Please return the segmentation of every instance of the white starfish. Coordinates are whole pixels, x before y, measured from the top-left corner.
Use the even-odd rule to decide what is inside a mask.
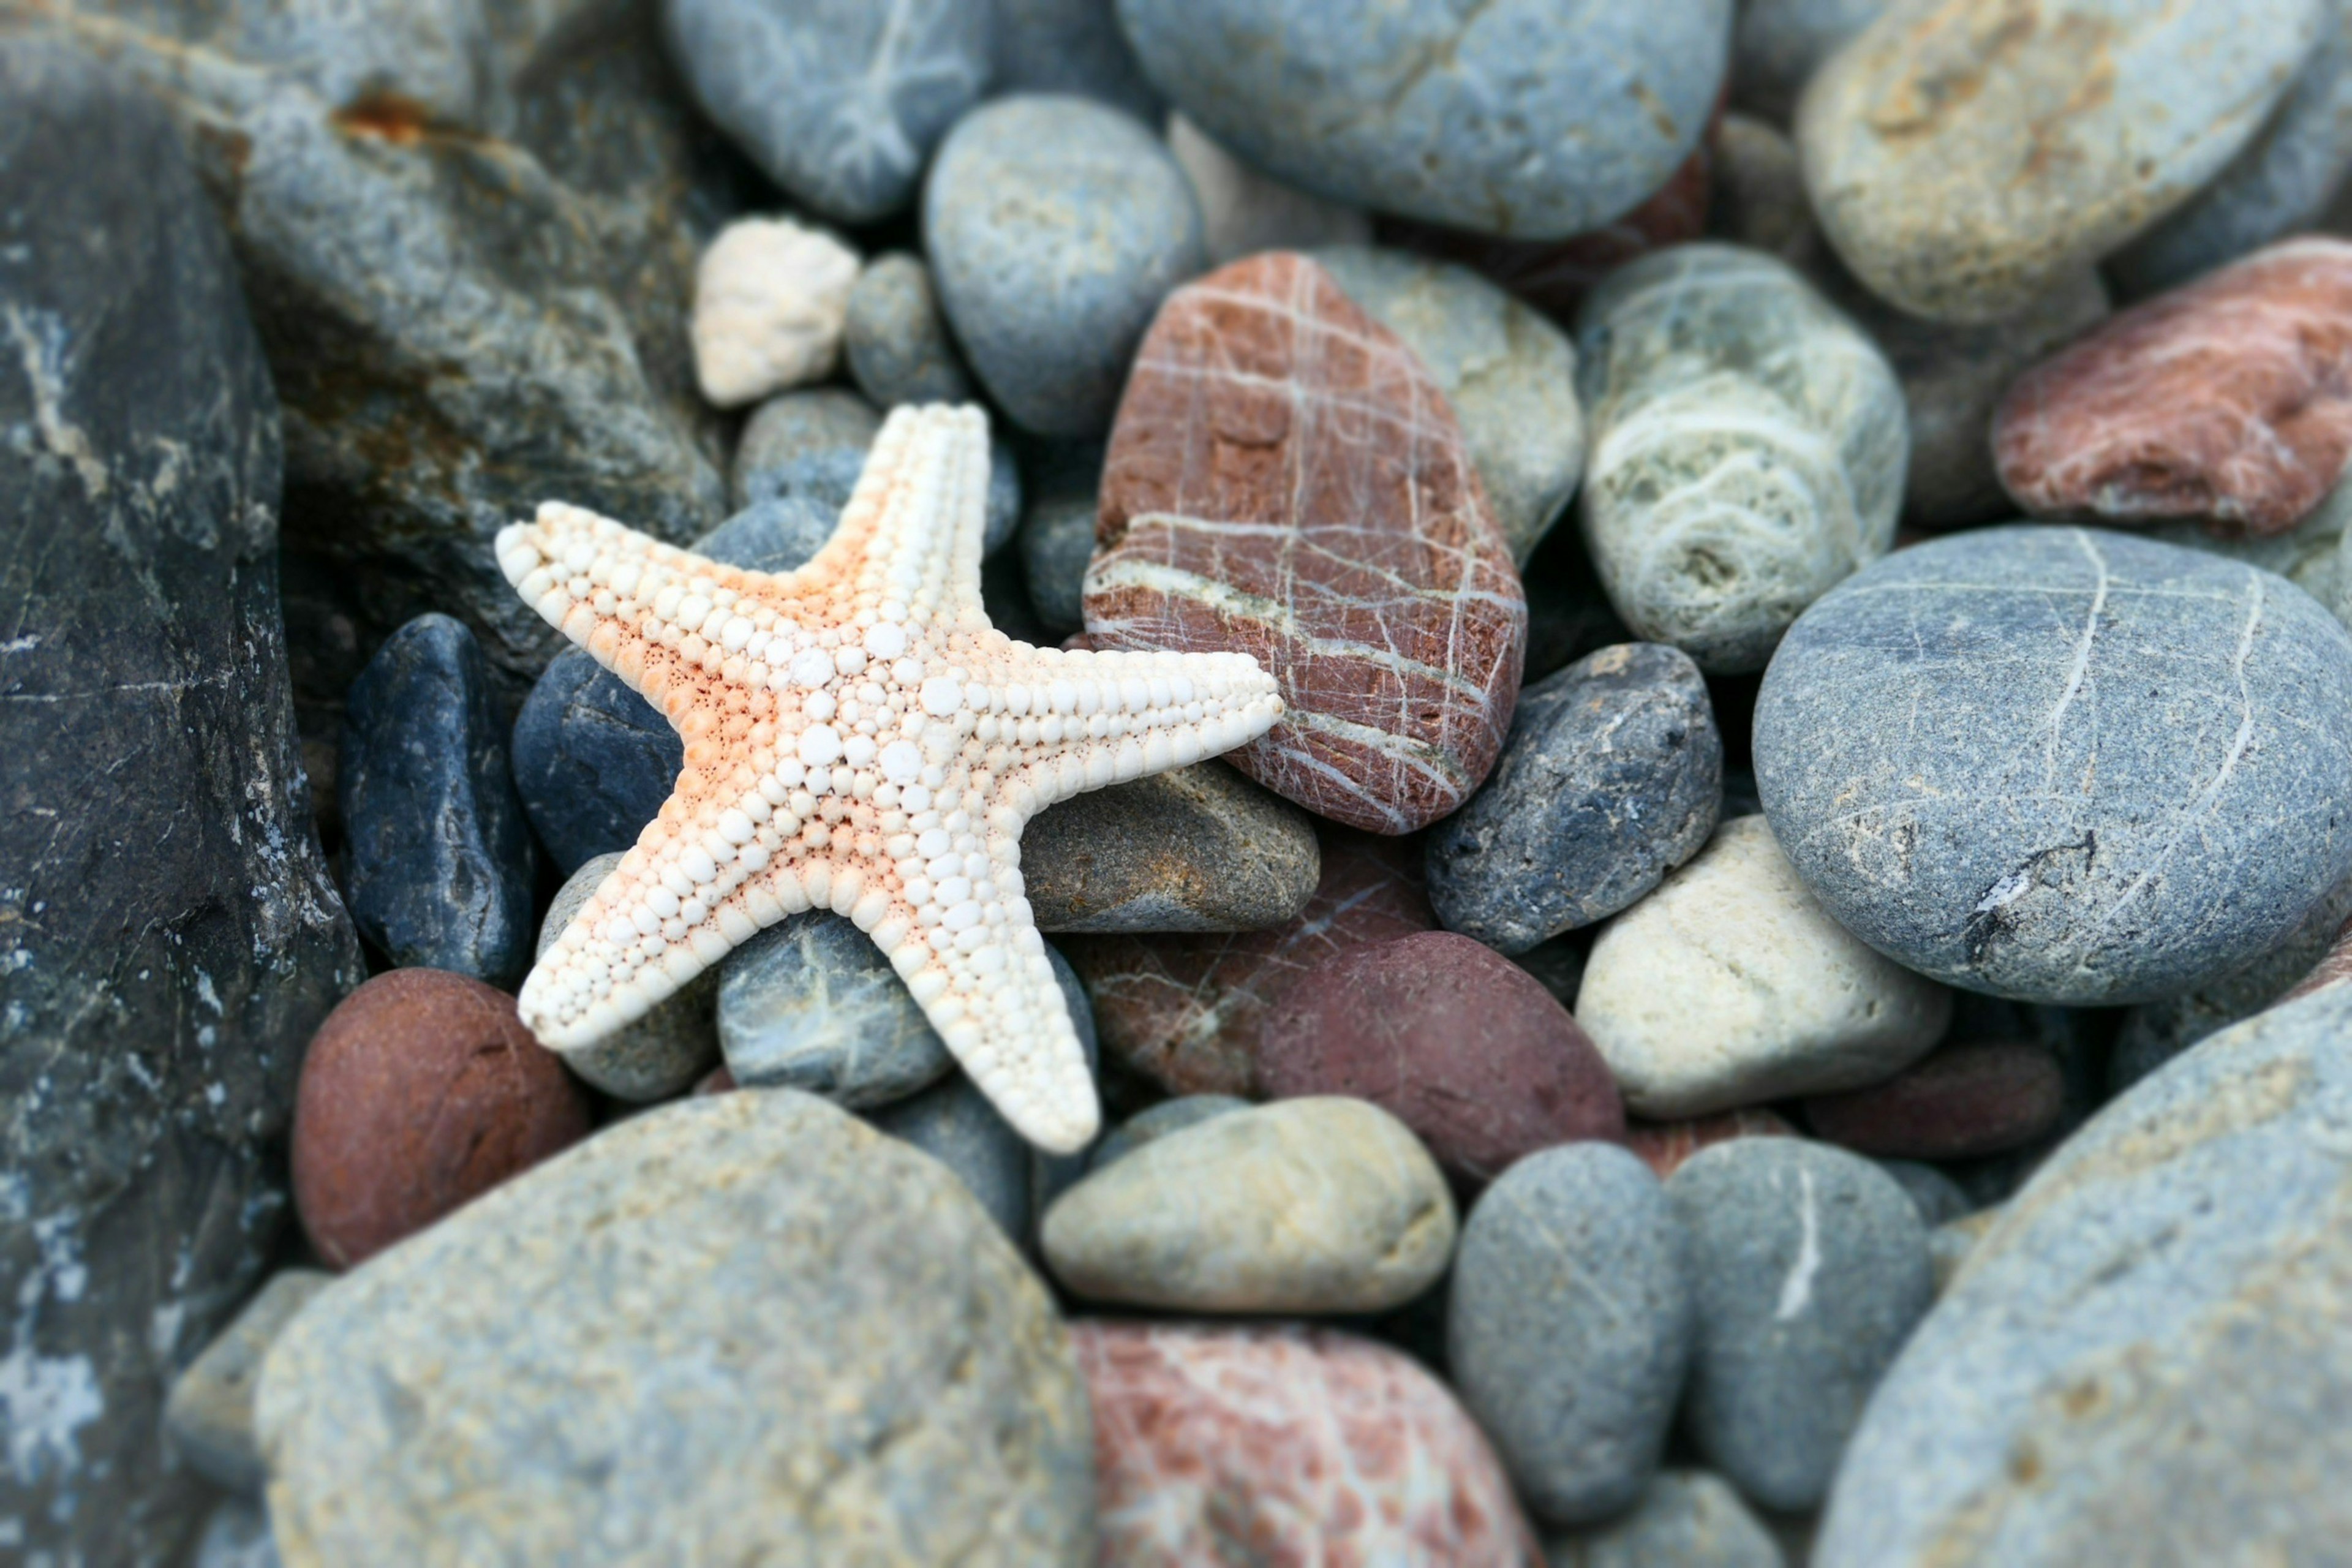
[[[498,536],[500,568],[540,614],[667,714],[687,743],[676,791],[525,981],[521,1017],[551,1049],[579,1049],[635,1019],[765,926],[812,906],[834,909],[873,936],[970,1077],[1027,1139],[1057,1152],[1082,1147],[1099,1125],[1094,1087],[1023,891],[1017,839],[1030,816],[1068,795],[1220,754],[1265,732],[1283,708],[1273,680],[1244,655],[1066,651],[1016,643],[990,626],[978,592],[988,457],[985,418],[977,408],[900,407],[883,426],[836,531],[813,561],[783,575],[740,570],[681,551],[576,507],[552,503]]]

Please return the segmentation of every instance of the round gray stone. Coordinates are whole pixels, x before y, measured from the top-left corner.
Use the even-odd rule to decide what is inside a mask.
[[[853,494],[883,416],[856,394],[835,387],[786,393],[761,405],[746,423],[734,459],[731,482],[739,507],[747,509],[764,500],[780,500],[822,510],[835,524]],[[992,441],[982,555],[992,554],[1011,537],[1022,511],[1018,466],[1008,446],[999,438]],[[793,537],[804,541],[816,524],[805,521],[795,524]],[[763,564],[757,569],[775,571],[786,568]]]
[[[1734,37],[1731,70],[1732,101],[1770,121],[1784,124],[1790,120],[1803,89],[1822,64],[1890,6],[1890,0],[1744,0]]]
[[[1657,1467],[1682,1387],[1694,1330],[1694,1300],[1678,1225],[1656,1178],[1640,1159],[1619,1145],[1584,1142],[1545,1150],[1518,1160],[1481,1196],[1465,1224],[1452,1277],[1447,1321],[1448,1363],[1456,1390],[1507,1464],[1520,1496],[1537,1514],[1555,1524],[1586,1524],[1632,1506]]]
[[[1008,1238],[1019,1246],[1027,1237],[1032,1218],[1032,1150],[969,1078],[959,1072],[931,1089],[878,1110],[870,1118],[880,1130],[925,1152],[953,1173]]]
[[[1661,1471],[1644,1490],[1639,1503],[1621,1519],[1591,1531],[1547,1542],[1547,1568],[1785,1568],[1787,1560],[1769,1530],[1752,1514],[1733,1488],[1715,1474],[1695,1470]]]
[[[963,403],[974,397],[971,379],[961,360],[937,300],[928,268],[918,257],[893,252],[871,262],[859,275],[849,298],[843,345],[850,374],[866,397],[883,409],[901,404]]]
[[[1088,1170],[1097,1170],[1158,1139],[1218,1116],[1250,1109],[1250,1101],[1230,1095],[1210,1093],[1181,1096],[1156,1104],[1120,1124],[1098,1142],[1090,1157]]]
[[[1164,296],[1205,266],[1202,222],[1190,184],[1160,142],[1130,117],[1084,98],[1042,95],[998,100],[965,117],[941,148],[925,188],[924,234],[937,290],[972,371],[1012,421],[1038,435],[1060,437],[1093,437],[1108,427],[1134,351]]]
[[[1063,637],[1083,629],[1083,582],[1095,545],[1103,447],[1096,443],[1054,443],[1034,457],[1028,504],[1018,533],[1019,553],[1030,600],[1048,633]]]
[[[2352,637],[2301,589],[2257,568],[2111,531],[2029,525],[1971,531],[1901,552],[1822,600],[1792,630],[1761,684],[1753,738],[1758,783],[1777,839],[1821,904],[1859,938],[1908,967],[1971,990],[2065,1005],[2128,1004],[2194,988],[2242,968],[2279,943],[2352,868]]]
[[[720,1054],[713,1014],[719,984],[717,971],[707,971],[636,1021],[583,1048],[563,1053],[563,1063],[574,1075],[616,1099],[638,1105],[666,1100],[687,1090],[709,1069]],[[535,952],[542,955],[625,857],[616,851],[584,862],[561,887],[541,927]]]

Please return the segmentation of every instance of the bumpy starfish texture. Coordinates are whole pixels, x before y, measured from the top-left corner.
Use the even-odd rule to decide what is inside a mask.
[[[498,537],[500,568],[540,614],[663,711],[685,739],[685,765],[672,796],[530,974],[520,995],[522,1018],[551,1049],[580,1049],[634,1020],[764,927],[812,906],[840,911],[874,938],[970,1077],[1027,1139],[1055,1152],[1082,1147],[1099,1125],[1094,1086],[1023,890],[1017,842],[1027,819],[1058,799],[1227,752],[1265,732],[1282,712],[1274,681],[1248,656],[1036,649],[994,631],[981,606],[979,581],[988,455],[985,418],[976,408],[901,407],[886,423],[834,536],[808,564],[782,575],[738,569],[674,548],[576,507],[551,503]]]

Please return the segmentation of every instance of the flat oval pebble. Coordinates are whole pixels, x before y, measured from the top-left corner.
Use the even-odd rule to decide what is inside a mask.
[[[1874,291],[1913,314],[1958,322],[1994,320],[2020,310],[2073,269],[2097,260],[2153,225],[2221,171],[2261,128],[2317,38],[2325,0],[2243,0],[2229,5],[2153,5],[2145,0],[1902,0],[1832,58],[1814,78],[1798,113],[1798,138],[1822,225],[1842,258]]]
[[[2052,1052],[2035,1043],[2011,1041],[1980,1041],[1946,1046],[1880,1085],[1806,1100],[1803,1116],[1817,1138],[1870,1155],[1918,1160],[1959,1160],[2000,1153],[2030,1142],[2057,1123],[2064,1106],[2061,1068]]]
[[[1723,824],[1704,851],[1601,931],[1589,960],[1574,1012],[1615,1074],[1630,1110],[1651,1118],[1682,1118],[1885,1079],[1918,1058],[1940,1039],[1951,1016],[1951,994],[1874,952],[1840,926],[1806,889],[1763,817],[1750,816]]]
[[[1265,1089],[1277,1098],[1342,1094],[1368,1100],[1397,1115],[1454,1177],[1472,1183],[1488,1182],[1536,1150],[1581,1140],[1620,1141],[1625,1132],[1622,1105],[1608,1068],[1573,1017],[1538,982],[1486,946],[1451,932],[1436,931],[1360,946],[1327,961],[1291,983],[1266,1019],[1259,1056]]]
[[[1278,681],[1287,710],[1271,732],[1231,755],[1245,773],[1320,815],[1378,832],[1406,833],[1452,811],[1484,778],[1500,747],[1521,673],[1528,616],[1516,569],[1486,501],[1475,467],[1442,391],[1413,353],[1351,301],[1317,262],[1278,251],[1232,265],[1176,292],[1154,321],[1126,388],[1102,478],[1099,544],[1085,586],[1086,629],[1100,647],[1250,653]]]
[[[1547,1568],[1786,1568],[1788,1560],[1769,1530],[1749,1510],[1735,1489],[1718,1476],[1705,1470],[1662,1470],[1645,1489],[1638,1504],[1620,1519],[1585,1532],[1547,1542]]]
[[[2003,485],[2023,508],[2037,514],[2134,521],[2189,517],[2257,535],[2283,533],[2310,513],[2334,487],[2352,449],[2352,242],[2315,237],[2284,242],[2123,313],[2018,379],[2001,403],[1993,427],[1994,454]]]
[[[1824,1496],[1872,1391],[1932,1301],[1934,1286],[1926,1229],[1910,1197],[1895,1180],[1864,1158],[1800,1138],[1755,1138],[1724,1143],[1694,1156],[1665,1185],[1685,1231],[1697,1307],[1686,1424],[1699,1453],[1758,1504],[1784,1511],[1811,1509]]]
[[[1705,844],[1716,826],[1722,796],[1722,742],[1704,679],[1686,655],[1659,644],[1629,644],[1605,648],[1522,690],[1500,759],[1484,788],[1429,836],[1430,898],[1443,923],[1508,954],[1522,954],[1547,939],[1604,919],[1636,901]]]
[[[1813,599],[1889,549],[1903,492],[1908,442],[1901,387],[1878,350],[1791,268],[1771,258],[1730,247],[1702,243],[1655,253],[1616,272],[1587,300],[1579,318],[1580,386],[1592,434],[1581,507],[1583,531],[1613,605],[1638,637],[1679,647],[1712,675],[1760,669],[1785,629]]]
[[[900,251],[876,258],[860,274],[848,297],[843,345],[850,372],[861,393],[877,407],[887,409],[903,403],[960,403],[972,400],[972,386],[940,306],[928,267],[920,258]]]
[[[1551,1523],[1576,1524],[1602,1520],[1632,1505],[1657,1467],[1679,1399],[1696,1321],[1682,1233],[1659,1182],[1636,1157],[1618,1147],[1586,1143],[1542,1151],[1518,1162],[1479,1198],[1465,1224],[1450,1284],[1446,1364],[1465,1403],[1496,1443],[1531,1510]]]
[[[550,662],[517,713],[511,738],[511,773],[531,828],[566,878],[597,857],[625,852],[670,794],[684,764],[684,741],[658,710],[582,648],[568,647]]]
[[[1093,1406],[1103,1563],[1139,1565],[1444,1563],[1449,1568],[1527,1568],[1538,1559],[1508,1482],[1488,1443],[1440,1382],[1404,1355],[1370,1341],[1326,1330],[1078,1321],[1070,1331]]]
[[[2242,967],[2280,942],[2352,868],[2352,637],[2302,591],[2266,572],[2210,555],[2102,531],[2015,526],[1971,531],[1903,551],[1825,599],[1793,629],[1763,681],[1754,725],[1757,778],[1775,835],[1815,899],[1854,935],[1918,973],[1996,995],[2069,1005],[2112,1005],[2191,989]]]

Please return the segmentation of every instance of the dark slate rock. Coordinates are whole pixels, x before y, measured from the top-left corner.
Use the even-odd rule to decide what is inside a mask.
[[[1658,1465],[1681,1390],[1694,1331],[1694,1300],[1679,1227],[1660,1183],[1636,1155],[1614,1145],[1586,1142],[1547,1150],[1518,1161],[1480,1198],[1465,1225],[1453,1270],[1448,1320],[1448,1363],[1464,1403],[1496,1443],[1526,1503],[1555,1524],[1585,1523],[1620,1512],[1634,1501]]]
[[[278,599],[279,423],[270,383],[221,230],[162,110],[85,58],[18,33],[0,42],[0,601],[10,606],[0,654],[0,742],[8,759],[0,828],[0,1509],[9,1560],[142,1567],[180,1560],[212,1500],[204,1485],[165,1456],[159,1412],[173,1374],[216,1334],[259,1277],[287,1214],[281,1156],[304,1041],[360,971],[359,950],[313,835],[298,753]]]
[[[1957,985],[2025,1000],[2080,1005],[2134,1002],[2192,988],[2243,967],[2282,941],[2352,867],[2352,637],[2305,592],[2258,568],[2101,530],[2021,526],[1969,532],[1900,552],[1831,593],[1797,622],[1764,678],[1755,724],[1755,772],[1776,837],[1821,904],[1858,937],[1909,967]]]
[[[881,415],[856,395],[834,387],[786,393],[761,405],[746,425],[733,462],[732,487],[740,508],[768,500],[790,500],[826,510],[835,521],[853,495],[873,438],[880,431]],[[1021,514],[1019,468],[1008,447],[1000,439],[992,443],[983,555],[994,553],[1011,537]]]
[[[858,225],[888,216],[907,204],[932,146],[986,87],[992,45],[992,9],[985,0],[919,0],[915,5],[882,6],[859,0],[663,0],[664,17],[670,46],[704,110],[780,186],[825,216]]]
[[[1897,1182],[1866,1159],[1800,1138],[1741,1138],[1699,1151],[1671,1176],[1665,1189],[1685,1230],[1698,1304],[1687,1411],[1689,1431],[1702,1455],[1759,1504],[1785,1511],[1810,1509],[1822,1500],[1872,1390],[1932,1300],[1934,1286],[1926,1230],[1912,1198]]]
[[[670,794],[683,765],[683,741],[659,712],[581,648],[560,653],[533,688],[518,715],[512,738],[512,769],[520,799],[541,844],[567,877],[596,856],[628,849]]]
[[[1444,924],[1509,954],[1523,953],[1549,938],[1598,921],[1633,903],[1705,845],[1715,827],[1722,797],[1722,745],[1704,678],[1686,654],[1661,644],[1629,644],[1601,650],[1522,692],[1499,762],[1476,796],[1432,832],[1427,853],[1431,900]]]
[[[1088,1170],[1097,1170],[1158,1139],[1220,1115],[1250,1109],[1251,1101],[1222,1093],[1177,1096],[1152,1106],[1123,1122],[1100,1139],[1090,1155]]]
[[[1046,631],[1059,638],[1083,629],[1083,584],[1094,551],[1103,448],[1099,443],[1056,443],[1046,445],[1033,460],[1027,508],[1019,528],[1018,545],[1028,596]]]
[[[1162,119],[1161,100],[1144,77],[1117,19],[1115,0],[994,0],[996,35],[994,90],[1006,93],[1044,92],[1082,95],[1124,110],[1156,130]]]
[[[532,942],[535,852],[509,769],[506,730],[495,713],[479,646],[461,622],[429,614],[407,624],[378,650],[347,696],[338,773],[339,807],[345,833],[342,890],[360,933],[399,967],[439,968],[511,989],[528,968]]]
[[[975,394],[941,313],[927,267],[918,257],[893,252],[871,261],[860,273],[849,297],[843,343],[848,368],[860,391],[876,405],[886,408],[904,403],[967,402]]]

